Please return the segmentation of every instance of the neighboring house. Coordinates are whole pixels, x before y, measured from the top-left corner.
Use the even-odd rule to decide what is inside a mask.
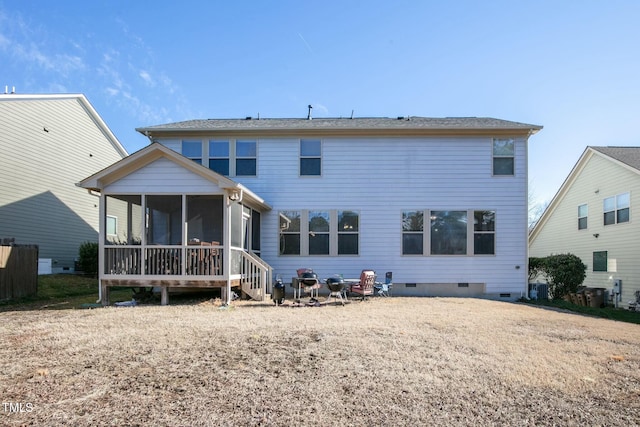
[[[640,243],[638,239],[640,232],[640,147],[587,147],[563,184],[531,232],[529,242],[529,252],[531,257],[544,257],[552,254],[571,253],[579,257],[587,265],[586,286],[613,289],[616,279],[621,281],[621,295],[619,299],[624,306],[629,300],[635,300],[634,292],[640,290]]]
[[[125,157],[127,153],[85,97],[78,94],[42,95],[0,94],[0,188],[0,239],[14,240],[16,244],[34,244],[39,246],[39,257],[50,262],[52,272],[73,272],[79,246],[86,241],[98,242],[99,208],[99,198],[76,186],[80,179]]]
[[[81,182],[82,186],[102,193],[103,264],[101,268],[102,291],[123,284],[170,287],[217,286],[227,290],[236,285],[257,299],[265,294],[274,275],[279,275],[288,283],[299,267],[312,268],[323,279],[339,273],[346,278],[359,277],[362,269],[376,269],[380,278],[392,271],[395,295],[470,296],[515,300],[527,292],[527,139],[542,127],[490,118],[438,118],[402,117],[388,118],[195,120],[136,129],[154,142],[138,152]],[[250,277],[261,277],[258,284]]]

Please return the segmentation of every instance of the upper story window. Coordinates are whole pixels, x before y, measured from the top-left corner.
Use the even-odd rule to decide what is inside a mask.
[[[230,158],[229,141],[223,140],[209,140],[209,168],[223,175],[228,176],[230,173],[229,164]]]
[[[322,164],[321,141],[319,140],[302,139],[300,142],[300,176],[321,176]]]
[[[254,140],[209,140],[204,157],[208,159],[208,168],[226,176],[257,176],[257,142]]]
[[[588,221],[588,206],[587,204],[583,204],[578,206],[578,230],[587,229]]]
[[[182,141],[182,154],[187,157],[195,161],[200,164],[202,164],[202,145],[201,141],[188,141],[184,140],[186,141]]]
[[[512,176],[514,175],[514,139],[493,139],[493,175]]]
[[[630,214],[629,216],[630,204],[630,193],[624,193],[618,195],[606,198],[603,201],[604,225],[609,225],[619,223],[629,222]]]
[[[257,176],[257,145],[256,141],[238,140],[235,146],[236,167],[235,174],[237,176]]]

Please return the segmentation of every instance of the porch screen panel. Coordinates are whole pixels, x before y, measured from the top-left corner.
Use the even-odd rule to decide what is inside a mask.
[[[115,221],[112,220],[112,224],[116,228],[105,233],[105,244],[110,245],[140,245],[142,240],[142,211],[141,196],[137,195],[107,195],[105,201],[106,206],[105,211],[106,217],[115,218]]]
[[[187,237],[189,242],[197,241],[220,244],[223,240],[223,200],[222,196],[214,195],[187,195]]]
[[[236,203],[232,203],[230,207],[231,239],[231,245],[237,247],[243,247],[243,237],[242,233],[243,217],[243,205]]]
[[[146,197],[147,231],[146,229],[147,244],[172,245],[177,245],[181,244],[182,238],[182,197],[179,195],[151,195]]]

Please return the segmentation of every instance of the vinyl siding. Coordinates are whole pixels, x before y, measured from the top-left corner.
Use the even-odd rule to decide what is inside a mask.
[[[139,169],[114,183],[105,187],[104,194],[180,194],[184,193],[193,194],[205,194],[222,193],[218,186],[206,179],[181,167],[170,160],[165,158],[161,158]]]
[[[52,259],[54,269],[71,268],[78,255],[78,247],[83,241],[98,241],[98,198],[75,186],[83,178],[119,160],[122,156],[92,118],[78,98],[35,100],[0,100],[0,162],[3,166],[0,170],[0,237],[15,237],[17,243],[39,245],[39,257]]]
[[[587,275],[583,285],[593,287],[611,288],[615,277],[623,280],[621,303],[626,307],[626,303],[634,297],[633,293],[640,288],[640,245],[637,238],[640,232],[640,177],[638,172],[617,164],[601,155],[595,153],[587,161],[535,238],[530,242],[530,256],[543,257],[551,254],[572,253],[580,257],[587,266]],[[630,222],[603,226],[603,199],[626,192],[630,192]],[[615,260],[616,271],[600,272],[593,272],[593,251],[607,251],[610,264]],[[583,230],[578,230],[578,206],[582,204],[588,204],[588,228]]]
[[[527,250],[527,178],[526,139],[516,139],[515,177],[492,176],[492,138],[459,138],[432,137],[424,138],[322,138],[322,177],[299,176],[299,138],[258,139],[258,173],[256,177],[230,177],[246,186],[274,208],[262,215],[262,257],[287,281],[299,267],[312,267],[322,278],[341,273],[346,277],[357,277],[363,268],[374,268],[382,278],[385,271],[393,271],[395,283],[437,284],[486,283],[486,295],[509,293],[518,298],[525,291]],[[475,210],[496,210],[496,256],[402,256],[401,212],[412,209]],[[329,210],[333,209],[360,211],[359,256],[279,256],[278,212],[284,210]],[[174,149],[180,150],[174,139],[161,142]]]

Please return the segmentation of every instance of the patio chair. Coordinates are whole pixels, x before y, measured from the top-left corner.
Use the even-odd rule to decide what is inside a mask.
[[[356,283],[351,285],[350,289],[350,293],[360,295],[363,301],[369,296],[374,295],[374,287],[376,275],[374,270],[362,270],[359,281]]]
[[[392,272],[387,272],[385,275],[385,283],[380,282],[376,282],[374,288],[375,286],[376,295],[379,296],[388,297],[391,295],[392,285],[393,287],[392,278]]]

